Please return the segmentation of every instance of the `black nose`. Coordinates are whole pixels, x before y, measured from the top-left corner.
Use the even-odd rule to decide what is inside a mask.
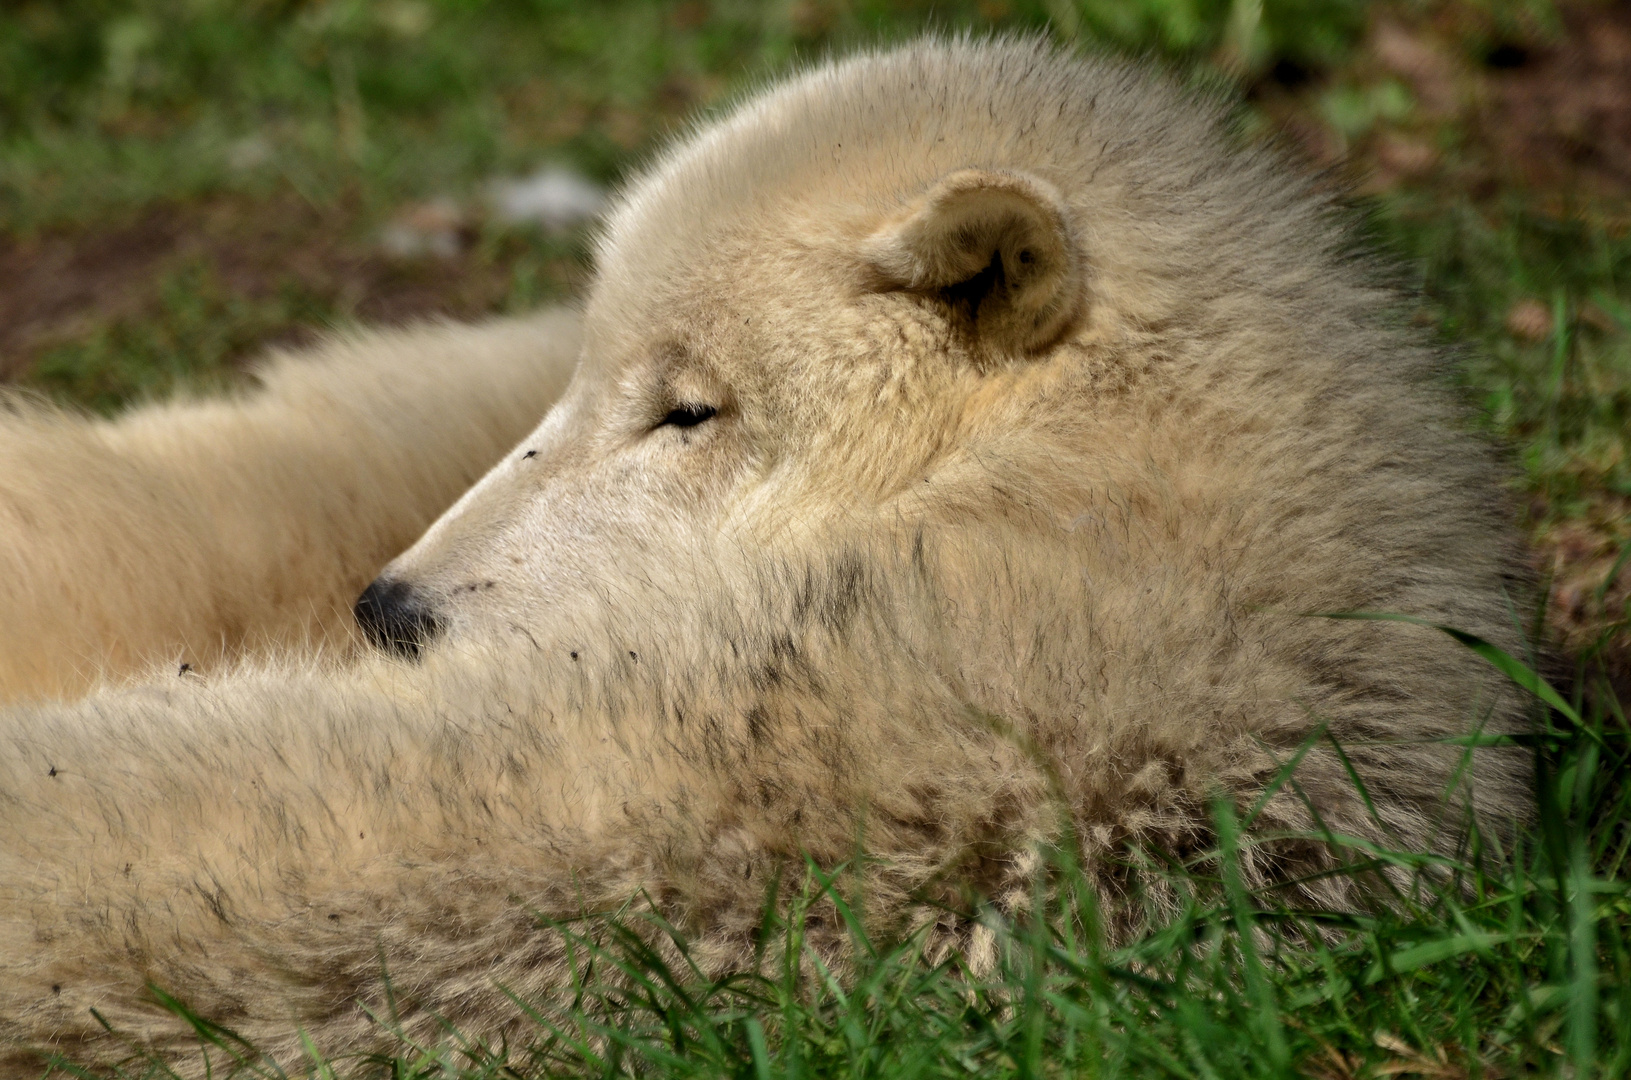
[[[428,604],[418,597],[411,586],[403,582],[381,577],[372,582],[360,596],[354,607],[354,615],[360,627],[375,646],[409,658],[417,657],[422,646],[430,641],[441,630],[441,622]]]

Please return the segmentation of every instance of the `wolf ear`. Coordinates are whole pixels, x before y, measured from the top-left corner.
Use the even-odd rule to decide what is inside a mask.
[[[1083,301],[1084,263],[1069,229],[1062,199],[1053,187],[1040,179],[1017,173],[967,169],[948,174],[902,216],[888,222],[864,241],[863,256],[883,289],[900,289],[936,297],[982,342],[1004,352],[1032,353],[1054,342],[1077,315]]]

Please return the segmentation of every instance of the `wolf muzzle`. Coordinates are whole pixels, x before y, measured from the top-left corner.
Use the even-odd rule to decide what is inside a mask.
[[[354,605],[353,613],[359,626],[374,646],[410,659],[416,659],[424,645],[428,644],[442,629],[442,621],[427,602],[407,583],[381,577],[370,583]]]

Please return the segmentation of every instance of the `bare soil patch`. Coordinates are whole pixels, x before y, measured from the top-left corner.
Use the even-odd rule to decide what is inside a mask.
[[[1479,111],[1480,136],[1487,142],[1492,161],[1500,164],[1510,180],[1529,187],[1582,193],[1599,198],[1620,199],[1631,197],[1631,2],[1608,4],[1570,4],[1559,7],[1564,33],[1557,41],[1535,43],[1498,43],[1486,53],[1486,92]]]
[[[523,238],[484,234],[476,225],[462,231],[452,249],[406,258],[387,254],[362,214],[347,206],[319,209],[295,197],[260,201],[226,198],[201,203],[152,206],[122,225],[47,232],[29,237],[0,236],[0,378],[23,378],[41,355],[123,320],[161,318],[163,283],[184,267],[207,278],[216,291],[237,301],[287,310],[289,321],[266,327],[243,351],[252,352],[269,343],[300,340],[327,322],[353,320],[384,325],[437,316],[472,318],[501,310],[513,300],[515,264],[532,250]],[[545,296],[571,289],[577,270],[568,259],[541,263],[534,287]]]

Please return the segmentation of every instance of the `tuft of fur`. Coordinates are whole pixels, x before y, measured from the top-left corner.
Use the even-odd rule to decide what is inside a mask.
[[[410,329],[338,335],[309,352],[274,352],[260,367],[257,387],[233,399],[172,401],[141,406],[113,420],[97,420],[12,396],[0,408],[0,701],[82,695],[100,680],[118,680],[162,664],[199,671],[268,650],[349,648],[355,637],[350,605],[365,584],[499,458],[558,397],[576,363],[579,341],[577,313],[561,311],[476,325],[430,324]]]
[[[373,658],[343,670],[257,670],[0,714],[0,1039],[18,1076],[35,1048],[103,1062],[123,1052],[96,1017],[142,1046],[179,1056],[192,1035],[143,996],[153,982],[292,1065],[303,1031],[327,1054],[377,1043],[366,1007],[430,1038],[444,1020],[479,1038],[520,1038],[528,1027],[508,996],[551,993],[568,978],[564,944],[536,921],[644,898],[693,936],[696,960],[713,972],[755,963],[754,933],[770,883],[866,850],[863,917],[882,932],[922,928],[935,948],[979,951],[973,927],[945,912],[975,892],[1010,910],[1023,902],[1045,845],[1072,843],[1115,911],[1126,844],[1156,845],[1183,859],[1208,850],[1210,799],[1259,808],[1242,866],[1251,884],[1284,883],[1307,902],[1348,908],[1368,901],[1310,830],[1452,853],[1469,818],[1500,835],[1525,815],[1522,759],[1485,751],[1472,761],[1446,737],[1522,727],[1522,699],[1466,650],[1428,628],[1311,618],[1310,611],[1403,611],[1507,643],[1515,549],[1489,453],[1461,431],[1433,354],[1359,263],[1329,205],[1271,154],[1231,146],[1218,108],[1124,64],[1067,58],[1036,42],[926,42],[817,68],[753,100],[676,148],[630,188],[608,226],[584,320],[585,362],[545,422],[384,572],[445,630],[416,667]],[[839,963],[843,934],[830,920],[806,927],[809,941]],[[1295,785],[1270,788],[1283,764],[1300,753]]]

